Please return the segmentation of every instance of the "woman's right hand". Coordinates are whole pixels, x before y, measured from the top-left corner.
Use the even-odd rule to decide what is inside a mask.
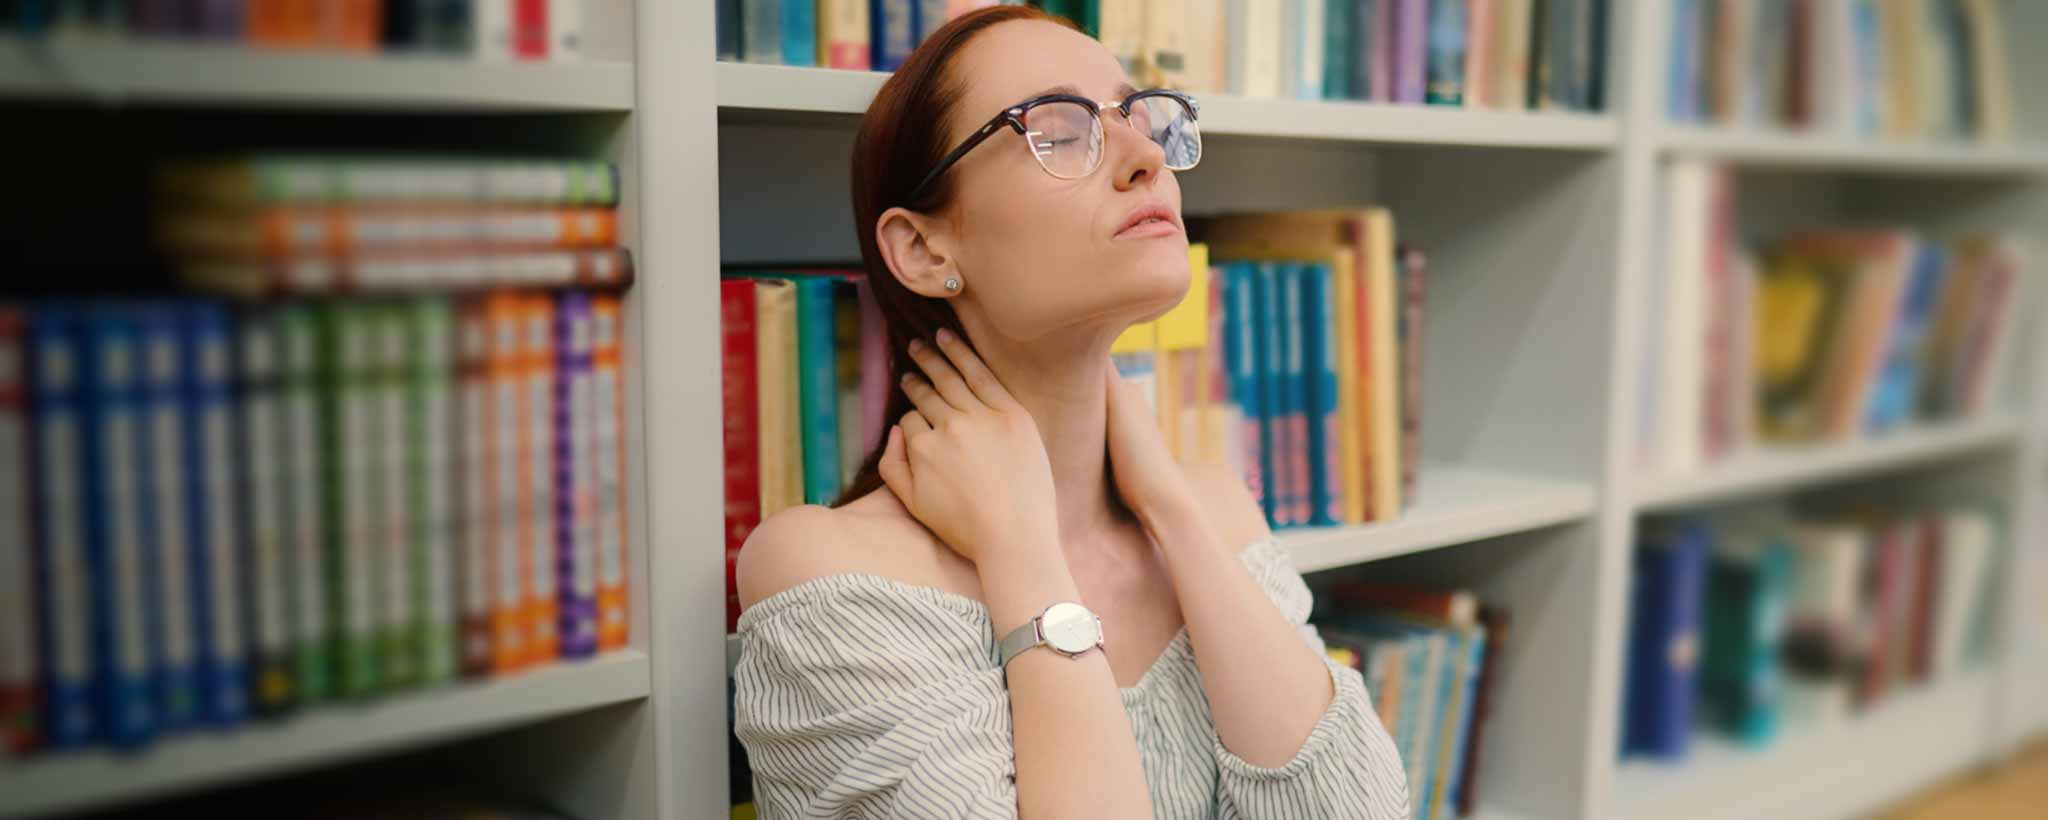
[[[1043,442],[1030,414],[1012,397],[980,359],[955,335],[942,328],[937,335],[938,347],[913,339],[909,353],[924,374],[904,374],[903,387],[916,408],[891,427],[879,467],[880,477],[910,512],[952,549],[980,567],[988,556],[1016,548],[1057,547],[1057,530],[1053,481]]]

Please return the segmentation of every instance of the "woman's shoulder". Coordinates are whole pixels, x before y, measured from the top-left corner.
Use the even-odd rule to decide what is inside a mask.
[[[840,507],[805,505],[787,508],[768,518],[749,535],[738,556],[734,574],[742,608],[748,609],[783,592],[825,577],[848,575],[869,576],[918,587],[934,587],[953,594],[971,595],[979,591],[973,587],[962,589],[961,560],[920,525],[885,487]],[[966,566],[966,579],[973,579],[972,566]]]

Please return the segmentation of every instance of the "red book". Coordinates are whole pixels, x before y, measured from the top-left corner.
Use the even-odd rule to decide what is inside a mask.
[[[1401,316],[1399,324],[1397,354],[1401,360],[1398,381],[1400,393],[1402,499],[1404,504],[1412,505],[1417,497],[1417,475],[1420,459],[1420,438],[1422,386],[1421,382],[1424,300],[1426,290],[1427,260],[1425,252],[1410,246],[1401,248]]]
[[[1925,681],[1930,677],[1933,649],[1932,633],[1936,591],[1939,587],[1942,550],[1940,516],[1927,514],[1918,522],[1916,528],[1920,544],[1917,556],[1918,563],[1910,613],[1910,645],[1907,676],[1912,681]]]
[[[727,632],[734,632],[740,611],[736,580],[736,560],[742,545],[761,520],[757,406],[758,397],[754,281],[747,279],[733,279],[720,282],[723,425],[725,482],[724,503],[727,609]]]
[[[512,0],[512,56],[516,59],[539,60],[548,58],[548,17],[547,12],[548,0]]]
[[[1347,581],[1331,586],[1331,594],[1340,605],[1352,609],[1397,611],[1441,621],[1454,627],[1477,623],[1478,607],[1476,599],[1468,590],[1440,591],[1408,586],[1358,581]]]
[[[35,721],[38,713],[34,598],[28,500],[27,491],[33,485],[29,474],[26,397],[26,317],[21,309],[0,304],[0,521],[7,529],[0,532],[0,754],[25,752],[36,744]]]

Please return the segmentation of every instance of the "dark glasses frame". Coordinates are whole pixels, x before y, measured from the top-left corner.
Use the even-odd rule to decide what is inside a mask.
[[[1020,136],[1027,136],[1028,130],[1024,120],[1030,110],[1041,105],[1057,102],[1077,103],[1089,110],[1099,125],[1104,107],[1113,107],[1123,115],[1126,123],[1130,123],[1131,105],[1148,98],[1163,97],[1175,100],[1185,108],[1191,121],[1199,121],[1199,104],[1196,99],[1182,92],[1168,89],[1146,89],[1133,92],[1119,101],[1105,103],[1075,94],[1057,93],[1034,97],[1007,108],[990,119],[957,147],[944,156],[936,165],[911,191],[907,201],[916,203],[940,176],[972,150],[1007,125]],[[1191,164],[1184,168],[1167,165],[1171,170],[1181,171],[1195,167]]]

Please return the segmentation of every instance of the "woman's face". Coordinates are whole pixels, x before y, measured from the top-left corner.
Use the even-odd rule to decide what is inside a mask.
[[[1041,167],[1024,137],[1005,127],[947,171],[954,195],[941,216],[967,296],[996,334],[1027,342],[1057,332],[1094,331],[1111,337],[1132,323],[1156,317],[1180,301],[1191,278],[1178,184],[1158,145],[1131,127],[1119,112],[1104,105],[1102,162],[1090,173],[1075,179],[1056,178]],[[958,145],[997,112],[1038,95],[1063,91],[1103,102],[1120,100],[1132,91],[1117,61],[1097,41],[1065,27],[1040,21],[1011,21],[982,32],[962,52],[952,67],[963,91],[948,125],[947,148]]]

